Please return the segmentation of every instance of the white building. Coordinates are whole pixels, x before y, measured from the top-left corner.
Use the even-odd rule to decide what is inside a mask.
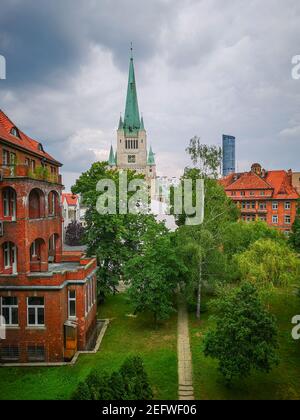
[[[77,195],[70,193],[63,193],[62,196],[62,202],[63,224],[63,235],[65,240],[65,236],[66,230],[69,224],[73,221],[81,222],[80,205],[79,195],[78,197]]]

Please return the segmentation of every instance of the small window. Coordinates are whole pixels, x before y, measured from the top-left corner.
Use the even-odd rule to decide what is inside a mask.
[[[8,151],[7,150],[3,150],[2,162],[4,166],[5,166],[9,165],[10,161],[9,155],[10,156]]]
[[[272,209],[274,210],[278,210],[278,202],[273,202],[272,205]]]
[[[273,215],[272,218],[272,223],[274,224],[278,224],[278,216],[277,215]]]
[[[33,362],[41,362],[45,361],[45,347],[42,345],[32,345],[27,348],[28,361]]]
[[[284,219],[285,219],[284,222],[285,220],[285,224],[290,225],[291,223],[291,216],[290,215],[286,215]]]
[[[20,138],[19,132],[17,128],[15,127],[13,127],[10,132],[10,134],[16,137]]]
[[[261,191],[260,194],[261,196],[265,196],[265,191]]]
[[[31,326],[44,326],[45,318],[44,312],[45,312],[44,302],[44,298],[42,297],[31,297],[29,298],[28,299],[28,325]]]
[[[136,163],[136,156],[134,155],[129,155],[128,158],[128,163]]]
[[[5,320],[5,324],[8,326],[18,326],[18,298],[16,297],[2,297],[1,300],[1,314],[4,318]]]
[[[8,345],[9,346],[4,346],[0,348],[0,360],[3,362],[15,362],[19,360],[19,354],[20,354],[18,346],[14,346]]]
[[[243,196],[245,196],[245,192],[243,191],[241,191],[240,195]]]
[[[70,290],[68,293],[68,304],[69,318],[76,318],[76,291],[74,290]]]
[[[291,208],[291,203],[289,202],[285,202],[285,210],[290,210]]]

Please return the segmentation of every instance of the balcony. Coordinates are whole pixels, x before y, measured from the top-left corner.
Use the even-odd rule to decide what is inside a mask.
[[[28,165],[22,164],[17,164],[15,165],[0,165],[0,174],[2,174],[2,178],[10,179],[11,178],[28,178],[36,180],[50,182],[48,183],[62,184],[62,179],[61,175],[57,174],[51,174],[48,169],[42,166],[38,166],[34,171]]]

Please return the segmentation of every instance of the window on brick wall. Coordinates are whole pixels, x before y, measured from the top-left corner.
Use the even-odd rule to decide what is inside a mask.
[[[278,210],[278,202],[275,202],[275,200],[272,204],[272,209],[274,210]]]
[[[1,305],[1,314],[4,318],[5,320],[5,324],[8,326],[18,326],[18,298],[16,297],[1,297],[0,303]]]
[[[19,350],[19,346],[13,345],[5,345],[7,346],[2,346],[0,349],[0,360],[3,362],[17,362],[19,359],[20,354]]]
[[[291,216],[289,215],[285,215],[284,220],[285,224],[290,225],[291,223]]]
[[[274,224],[278,224],[278,216],[277,215],[273,215],[272,218],[272,223]]]
[[[76,318],[76,291],[74,290],[69,290],[68,293],[68,310],[69,318]]]
[[[45,347],[42,345],[30,345],[27,347],[27,351],[28,361],[33,362],[41,362],[45,361]]]
[[[3,216],[6,217],[10,217],[13,221],[16,219],[16,215],[17,199],[15,190],[9,187],[10,188],[5,188],[2,193],[3,209]]]
[[[27,300],[28,323],[28,326],[44,326],[45,324],[45,313],[44,298],[42,297],[29,297]]]
[[[291,202],[285,202],[285,210],[290,210],[291,208]]]

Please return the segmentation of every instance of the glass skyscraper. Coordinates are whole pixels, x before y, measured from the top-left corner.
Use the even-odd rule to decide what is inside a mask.
[[[232,136],[228,135],[223,135],[223,176],[227,176],[231,173],[235,173],[236,170],[235,165],[235,142],[236,138]]]

